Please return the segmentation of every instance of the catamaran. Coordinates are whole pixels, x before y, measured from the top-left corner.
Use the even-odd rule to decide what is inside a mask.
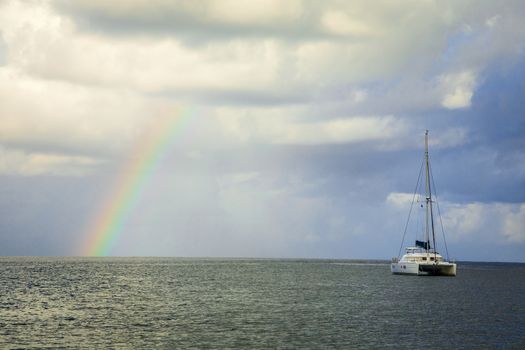
[[[425,170],[425,186],[424,209],[425,213],[424,224],[424,240],[415,239],[415,246],[406,247],[404,255],[399,260],[400,250],[397,257],[392,259],[391,270],[393,274],[421,275],[442,276],[456,276],[456,263],[448,261],[448,247],[447,250],[447,261],[436,251],[436,240],[434,214],[434,202],[432,192],[433,183],[429,161],[428,140],[428,129],[425,133],[425,154],[424,158]],[[405,237],[421,178],[423,166],[421,167],[408,218],[401,246],[402,248]],[[446,243],[443,230],[442,229],[444,243],[446,249]],[[439,214],[439,205],[437,207]],[[422,209],[424,204],[421,204]]]

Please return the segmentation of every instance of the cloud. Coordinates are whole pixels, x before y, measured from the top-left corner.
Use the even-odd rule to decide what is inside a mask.
[[[487,26],[490,28],[492,28],[496,26],[501,19],[502,15],[501,17],[500,13],[489,18],[485,21],[486,26]]]
[[[77,201],[78,211],[70,227],[79,226],[87,206],[97,206],[96,189],[103,188],[121,164],[129,160],[157,119],[180,105],[199,112],[193,113],[159,166],[165,172],[145,190],[140,212],[150,216],[133,218],[129,247],[116,253],[214,255],[289,254],[344,257],[369,252],[380,255],[390,252],[392,219],[376,219],[404,216],[413,167],[421,153],[424,129],[430,129],[432,155],[445,201],[442,206],[456,243],[479,239],[484,246],[522,244],[523,220],[522,104],[525,43],[525,8],[521,2],[464,1],[446,2],[424,1],[270,1],[158,0],[116,1],[6,1],[0,2],[0,172],[21,202],[52,182],[57,189],[64,181],[71,180],[70,196],[63,202]],[[20,219],[29,238],[32,226],[41,226],[63,208],[43,207],[39,224]],[[15,212],[5,198],[3,218]],[[47,222],[48,233],[58,228]]]
[[[500,239],[493,243],[521,243],[525,242],[525,204],[521,203],[512,204],[508,203],[482,203],[476,202],[463,205],[450,205],[443,218],[444,224],[448,226],[456,238],[461,237],[469,237],[469,239],[486,239],[494,234],[499,235]]]
[[[0,33],[0,66],[4,65],[6,62],[6,47],[1,31]]]
[[[338,11],[327,11],[322,15],[321,21],[322,25],[327,31],[336,35],[345,35],[357,37],[370,36],[375,34],[372,28],[364,22],[357,19],[353,18],[344,12]]]
[[[47,10],[23,12],[24,8],[15,8],[10,10],[12,17],[17,18],[17,22],[9,21],[5,24],[3,30],[9,46],[8,55],[9,65],[29,74],[49,80],[59,80],[86,85],[97,85],[105,87],[132,89],[147,93],[177,90],[192,91],[216,89],[221,90],[234,90],[261,91],[274,82],[278,60],[277,53],[278,45],[270,41],[256,42],[231,42],[198,49],[185,46],[175,39],[159,38],[155,39],[123,40],[92,34],[80,33],[76,31],[75,26],[70,20],[51,13]]]
[[[219,185],[224,188],[235,186],[241,184],[249,183],[257,179],[260,175],[260,173],[256,171],[246,172],[230,174],[224,175],[220,181],[219,179]]]
[[[92,166],[100,163],[99,160],[84,156],[73,156],[58,154],[36,152],[34,153],[29,153],[19,150],[6,149],[0,146],[0,175],[17,175],[28,176],[47,175],[70,176],[80,176],[84,175],[92,170]]]
[[[512,242],[521,243],[525,242],[525,204],[521,204],[521,205],[510,208],[504,208],[505,213],[504,220],[503,232],[507,239]]]
[[[410,204],[414,198],[414,195],[409,193],[399,193],[395,192],[397,193],[389,193],[386,199],[386,203],[402,209],[408,209],[410,206]]]
[[[298,118],[301,108],[291,107],[293,108],[251,108],[242,110],[227,108],[221,108],[217,110],[217,116],[228,136],[243,142],[264,142],[276,144],[296,144],[300,145],[350,143],[370,141],[383,141],[393,139],[404,133],[406,129],[403,121],[391,116],[374,116],[341,118],[329,120],[313,120],[309,121]]]
[[[470,106],[476,82],[476,78],[473,72],[469,71],[465,71],[457,74],[451,74],[440,77],[440,85],[444,92],[443,99],[441,103],[443,107],[450,109],[464,108]]]
[[[479,39],[480,43],[451,51],[437,73],[431,66],[447,49],[446,38],[454,36],[469,20],[474,33],[490,32],[499,37],[505,32],[505,44],[494,48],[495,53],[516,46],[521,32],[510,25],[514,19],[511,13],[502,14],[490,29],[483,23],[493,17],[485,15],[494,9],[484,3],[475,17],[464,3],[450,4],[422,3],[414,7],[411,1],[393,4],[386,2],[371,6],[366,0],[346,4],[334,1],[319,5],[297,1],[280,2],[254,1],[240,4],[221,1],[183,1],[173,2],[158,0],[153,2],[142,1],[110,3],[97,1],[27,3],[7,2],[3,5],[1,28],[7,47],[9,65],[29,74],[52,80],[58,79],[80,84],[132,89],[142,93],[161,93],[209,101],[215,100],[209,96],[237,96],[238,103],[251,93],[254,101],[264,101],[263,96],[281,96],[280,101],[312,100],[322,92],[335,90],[354,83],[357,92],[367,90],[365,85],[378,80],[409,81],[393,99],[404,105],[418,105],[424,99],[451,109],[469,107],[476,87],[477,76],[498,54],[475,58],[486,38],[483,33]],[[424,95],[421,91],[429,91],[428,82],[438,79],[438,91]],[[204,39],[197,45],[186,36],[194,32]],[[127,35],[115,35],[111,28],[120,25]],[[166,35],[158,33],[158,27],[167,27]],[[407,93],[407,85],[415,86],[412,93]],[[93,25],[86,30],[81,24],[88,22]],[[389,96],[373,94],[383,100]],[[475,43],[479,38],[473,34]]]
[[[441,212],[443,225],[448,238],[453,242],[466,241],[473,241],[496,244],[522,243],[525,242],[525,203],[485,203],[481,202],[459,203],[440,201],[439,208]],[[400,212],[405,211],[407,216],[414,194],[394,192],[388,195],[385,202]],[[413,209],[415,213],[419,204]],[[437,207],[435,206],[434,211],[436,212]]]
[[[81,0],[73,3],[66,1],[57,1],[56,5],[60,9],[80,17],[84,17],[107,24],[111,22],[116,23],[132,31],[134,26],[149,31],[177,31],[189,27],[199,31],[198,27],[204,27],[210,31],[225,30],[230,27],[244,27],[249,29],[255,27],[271,29],[276,26],[286,27],[288,23],[299,21],[303,12],[303,2],[299,0],[291,0],[284,3],[273,0],[249,0],[242,3],[228,0],[224,1],[211,0],[199,1],[164,1],[166,0],[122,2],[109,3],[104,1],[85,1]]]
[[[479,234],[483,233],[482,228],[489,222],[494,222],[494,220],[484,221],[491,208],[482,203],[475,202],[462,205],[460,204],[454,204],[446,206],[447,210],[443,213],[444,225],[446,225],[448,231],[454,232],[454,237],[471,237],[482,236]]]
[[[249,26],[260,25],[274,25],[277,23],[284,23],[296,20],[302,15],[302,1],[298,0],[293,0],[283,3],[278,0],[249,0],[241,4],[234,0],[228,0],[224,1],[218,0],[208,2],[208,8],[205,10],[209,17],[215,21]]]
[[[137,95],[126,90],[112,90],[74,85],[66,82],[48,81],[33,78],[14,69],[5,67],[0,69],[0,94],[2,101],[0,108],[2,119],[0,126],[0,139],[2,144],[28,148],[34,150],[42,147],[56,151],[75,153],[90,153],[95,156],[114,153],[126,148],[136,137],[141,135],[141,129],[147,124],[149,119],[158,115],[161,107],[169,104],[159,99],[151,99]]]

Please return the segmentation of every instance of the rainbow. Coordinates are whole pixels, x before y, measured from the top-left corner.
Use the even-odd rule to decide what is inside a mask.
[[[81,247],[81,256],[106,256],[110,254],[122,233],[127,220],[132,213],[152,175],[159,164],[174,144],[181,129],[190,114],[189,109],[181,109],[174,113],[166,113],[158,118],[154,118],[152,128],[135,146],[128,160],[120,170],[116,180],[114,189],[106,201],[101,207],[101,210],[89,227],[86,235],[87,239]]]

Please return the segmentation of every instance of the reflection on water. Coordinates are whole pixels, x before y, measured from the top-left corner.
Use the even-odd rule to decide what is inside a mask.
[[[525,265],[498,264],[459,264],[456,278],[393,276],[385,263],[355,263],[351,261],[134,258],[0,258],[0,348],[39,348],[46,347],[101,348],[110,346],[121,348],[358,348],[364,349],[392,347],[407,348],[525,348]]]

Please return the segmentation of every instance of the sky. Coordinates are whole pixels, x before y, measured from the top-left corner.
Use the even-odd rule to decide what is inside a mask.
[[[521,1],[415,1],[202,0],[198,1],[137,0],[131,1],[2,0],[0,8],[0,255],[44,255],[71,256],[100,254],[89,248],[96,234],[107,237],[113,223],[112,240],[102,255],[123,256],[227,257],[390,259],[398,254],[423,155],[425,130],[429,129],[431,162],[448,252],[456,260],[525,262],[525,3]],[[404,244],[411,244],[417,233],[407,232]]]

